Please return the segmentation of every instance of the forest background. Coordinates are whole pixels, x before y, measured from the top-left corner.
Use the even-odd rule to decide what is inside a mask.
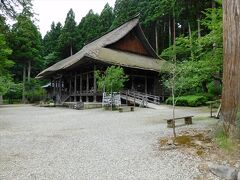
[[[91,9],[86,16],[82,18],[80,22],[76,21],[74,13],[70,8],[63,25],[59,22],[53,22],[49,30],[43,38],[40,34],[32,5],[30,0],[24,2],[20,0],[15,0],[16,4],[23,8],[21,12],[16,12],[9,7],[8,3],[1,5],[0,24],[0,101],[2,98],[11,103],[22,101],[33,102],[40,99],[43,93],[41,86],[49,82],[33,79],[37,74],[44,69],[65,58],[77,52],[86,44],[127,21],[138,14],[144,33],[152,46],[163,60],[171,61],[176,54],[176,94],[180,95],[177,105],[184,105],[195,106],[202,105],[211,100],[218,99],[221,94],[223,66],[223,47],[222,14],[223,14],[221,1],[209,0],[141,0],[116,0],[115,5],[112,9],[107,3],[100,14],[94,13]],[[170,88],[171,74],[165,73],[163,76],[163,84],[166,88],[166,94],[170,94]],[[15,23],[11,26],[6,23],[10,17]],[[176,38],[176,50],[173,52],[173,43]],[[171,103],[171,99],[167,99],[167,103]]]

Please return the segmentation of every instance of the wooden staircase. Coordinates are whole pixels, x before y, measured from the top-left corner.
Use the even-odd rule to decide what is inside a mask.
[[[160,96],[157,96],[140,92],[136,91],[125,90],[127,91],[121,91],[121,98],[125,100],[134,104],[137,104],[141,106],[142,107],[147,107],[156,109],[160,103]]]

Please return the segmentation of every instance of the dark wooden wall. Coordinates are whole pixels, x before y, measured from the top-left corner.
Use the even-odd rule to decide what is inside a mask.
[[[130,33],[125,36],[125,37],[113,44],[107,47],[109,48],[116,49],[120,50],[134,53],[147,56],[150,56],[146,49],[144,47],[140,40],[137,37],[134,32],[135,31],[131,31]]]

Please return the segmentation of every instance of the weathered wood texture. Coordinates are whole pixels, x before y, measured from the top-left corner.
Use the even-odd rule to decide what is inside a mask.
[[[174,128],[175,126],[175,121],[177,120],[184,119],[185,124],[188,125],[192,124],[192,117],[194,116],[187,116],[183,117],[173,118],[175,119],[171,118],[173,119],[167,119],[167,127],[170,128]]]
[[[222,117],[224,121],[225,127],[224,125],[225,130],[229,135],[233,135],[236,129],[237,111],[240,105],[240,0],[223,0],[223,21],[224,55],[224,64],[223,81],[222,104]]]
[[[136,36],[133,32],[131,32],[122,39],[119,41],[111,45],[110,44],[110,48],[117,49],[124,51],[130,52],[143,55],[150,56],[144,46],[141,42]]]

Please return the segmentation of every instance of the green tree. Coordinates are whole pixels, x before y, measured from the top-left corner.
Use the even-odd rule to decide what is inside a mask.
[[[61,60],[59,49],[56,47],[58,47],[58,43],[62,28],[62,26],[60,22],[59,22],[55,25],[54,21],[51,25],[51,30],[47,32],[43,39],[43,48],[44,64],[44,68],[48,67],[51,65],[52,65],[58,61]]]
[[[88,43],[94,39],[101,36],[101,31],[100,33],[101,27],[100,22],[99,15],[94,13],[91,9],[86,16],[82,18],[82,19],[78,26],[78,46],[77,44],[78,49],[81,49],[84,45]]]
[[[139,0],[116,0],[114,8],[114,14],[115,18],[114,20],[111,28],[114,28],[122,24],[131,18],[136,15],[141,11],[139,11],[139,7],[138,5],[144,0],[137,1]]]
[[[72,9],[70,9],[68,13],[66,18],[65,23],[61,31],[61,33],[59,37],[58,48],[59,48],[58,51],[61,52],[61,57],[64,58],[68,57],[75,53],[77,51],[76,46],[76,28],[75,15]]]
[[[101,34],[106,33],[110,28],[113,22],[114,18],[113,8],[109,6],[108,2],[104,7],[104,8],[101,13],[99,19],[100,17],[100,27],[101,25],[100,30]]]
[[[9,56],[11,55],[12,51],[7,45],[4,35],[0,33],[0,105],[2,102],[2,96],[7,93],[8,89],[9,89],[10,85],[12,82],[11,76],[9,72],[9,68],[10,68],[14,65],[13,61],[9,60]]]
[[[41,57],[41,37],[40,33],[35,25],[31,19],[31,13],[30,15],[28,11],[24,11],[17,17],[17,21],[13,26],[11,36],[11,46],[13,50],[12,58],[16,63],[18,66],[13,67],[18,69],[20,64],[23,70],[22,76],[23,78],[23,95],[24,95],[24,91],[26,76],[26,67],[28,64],[28,69],[27,73],[28,81],[30,81],[31,74],[32,64],[36,64],[40,63]],[[17,75],[21,77],[20,73],[15,75]],[[23,97],[23,100],[25,100],[24,96]]]
[[[23,64],[23,66],[27,66],[25,65],[28,64],[28,80],[30,80],[32,63],[39,61],[41,57],[41,37],[40,33],[35,25],[29,16],[24,14],[20,14],[17,18],[17,23],[14,24],[12,29],[11,46],[12,44],[13,54],[12,59],[17,62]]]
[[[128,80],[128,77],[126,76],[122,67],[110,66],[112,67],[108,67],[106,71],[103,73],[99,72],[101,71],[96,71],[95,73],[97,80],[98,89],[101,90],[105,89],[104,90],[109,93],[112,92],[119,92],[124,87],[124,83]]]
[[[177,69],[178,75],[176,81],[176,89],[178,92],[187,93],[208,92],[207,84],[214,82],[218,82],[218,86],[222,85],[221,84],[222,64],[223,51],[222,40],[222,8],[218,8],[214,9],[208,9],[204,12],[205,17],[202,21],[202,27],[206,27],[209,32],[206,34],[199,37],[196,31],[187,36],[181,36],[176,39],[176,47]],[[162,52],[161,56],[166,59],[171,59],[172,55],[172,46],[171,46]]]

